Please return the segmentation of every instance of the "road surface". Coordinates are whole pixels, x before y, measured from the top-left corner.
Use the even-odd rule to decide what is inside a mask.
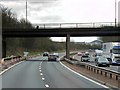
[[[33,57],[32,61],[26,61],[20,64],[9,70],[2,75],[2,87],[5,88],[106,88],[106,86],[100,84],[95,82],[88,79],[83,76],[78,75],[75,73],[71,71],[66,68],[59,62],[48,62],[46,58],[41,56],[40,57],[34,58]]]

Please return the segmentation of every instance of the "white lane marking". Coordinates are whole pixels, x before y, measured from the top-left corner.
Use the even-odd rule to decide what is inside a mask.
[[[22,61],[20,62],[15,64],[6,69],[0,73],[1,76],[3,74],[12,68],[26,61]]]
[[[93,80],[82,75],[74,71],[68,67],[66,66],[61,62],[59,63],[69,70],[78,75],[92,82],[105,88],[110,88],[97,82]]]
[[[45,87],[49,88],[48,87],[50,86],[46,84],[45,83]]]
[[[41,68],[41,66],[38,67]]]
[[[40,62],[40,66],[42,63],[43,62]]]
[[[42,78],[42,80],[45,80],[45,78]]]
[[[41,67],[38,68],[41,70]]]
[[[41,77],[43,74],[44,73],[40,73]]]
[[[38,71],[43,72],[41,70]]]

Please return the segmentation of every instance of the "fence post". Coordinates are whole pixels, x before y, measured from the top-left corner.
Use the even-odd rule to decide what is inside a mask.
[[[78,24],[76,24],[76,28],[78,28]]]
[[[95,28],[95,23],[93,23],[93,28]]]
[[[44,30],[45,28],[45,23],[44,25]]]
[[[61,29],[61,25],[60,23],[60,27]]]

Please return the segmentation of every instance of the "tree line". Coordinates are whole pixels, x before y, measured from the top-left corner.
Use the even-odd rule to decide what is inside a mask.
[[[38,52],[49,51],[49,52],[61,50],[62,49],[62,45],[54,43],[50,38],[51,37],[35,38],[26,38],[22,37],[24,38],[6,38],[6,45],[7,55],[12,55],[10,54],[15,55],[22,55],[24,51],[33,52]],[[27,21],[23,18],[22,17],[19,21],[16,14],[12,12],[12,9],[9,9],[9,8],[2,5],[0,5],[0,13],[2,13],[2,27],[4,31],[4,28],[18,28],[19,30],[19,27],[22,31],[22,28],[33,28],[32,25],[32,23],[28,21]]]

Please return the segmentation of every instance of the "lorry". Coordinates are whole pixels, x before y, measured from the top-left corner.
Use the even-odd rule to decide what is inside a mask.
[[[93,55],[94,58],[95,56],[94,60],[95,58],[95,61],[101,56],[103,55],[103,51],[101,50],[96,49]]]
[[[101,50],[96,49],[95,52],[95,56],[96,58],[103,55],[103,51]]]
[[[109,63],[114,65],[114,64],[118,65],[119,64],[120,66],[120,42],[106,42],[108,43],[103,43],[102,49],[103,51],[103,56],[107,58],[107,59],[111,62]]]

